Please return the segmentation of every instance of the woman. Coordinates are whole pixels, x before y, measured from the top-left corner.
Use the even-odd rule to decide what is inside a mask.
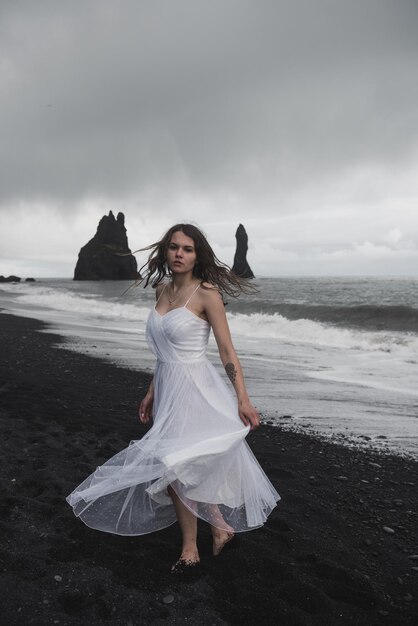
[[[158,361],[153,380],[139,407],[139,420],[147,424],[153,416],[153,426],[141,440],[135,441],[100,467],[67,498],[76,513],[88,526],[109,532],[126,535],[139,535],[163,528],[179,520],[183,541],[180,557],[170,570],[176,574],[194,570],[200,561],[197,545],[197,517],[210,523],[213,540],[213,554],[217,556],[236,533],[261,526],[280,498],[263,472],[245,441],[248,431],[259,426],[260,417],[248,398],[241,367],[232,343],[220,291],[235,295],[245,289],[245,284],[219,262],[201,231],[191,224],[179,224],[172,227],[161,240],[147,249],[152,250],[147,264],[145,287],[151,282],[156,288],[156,303],[147,321],[147,340]],[[234,397],[204,354],[212,327],[223,365],[236,393]]]

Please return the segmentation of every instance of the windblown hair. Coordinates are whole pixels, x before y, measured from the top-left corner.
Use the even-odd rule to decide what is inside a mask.
[[[136,284],[143,283],[144,288],[151,284],[154,288],[166,277],[171,275],[166,263],[168,246],[174,233],[180,231],[195,241],[196,263],[192,274],[203,283],[207,282],[219,289],[220,293],[225,293],[233,297],[237,297],[242,293],[253,293],[257,289],[245,279],[238,276],[225,264],[218,259],[203,233],[194,224],[180,224],[173,225],[160,240],[140,250],[151,250],[148,260],[140,269],[140,275],[144,269],[143,277]]]

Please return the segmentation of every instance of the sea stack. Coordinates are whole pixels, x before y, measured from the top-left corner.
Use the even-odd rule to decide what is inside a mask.
[[[96,234],[80,251],[74,273],[74,280],[132,280],[138,277],[137,265],[136,260],[128,246],[124,214],[119,212],[115,218],[113,212],[109,210],[109,214],[102,217],[98,225]]]
[[[232,271],[237,275],[243,278],[254,278],[254,275],[249,265],[246,257],[248,249],[248,236],[243,225],[240,223],[235,235],[236,239],[236,249]]]

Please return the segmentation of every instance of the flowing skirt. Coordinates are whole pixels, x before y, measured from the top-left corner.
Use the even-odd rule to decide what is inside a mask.
[[[192,362],[158,362],[154,379],[154,425],[141,440],[130,441],[129,446],[108,460],[76,488],[67,498],[75,513],[87,526],[100,530],[121,535],[142,535],[167,527],[176,521],[175,509],[166,487],[171,485],[181,500],[196,516],[219,528],[231,527],[237,532],[251,530],[263,524],[280,497],[261,468],[245,440],[249,430],[239,418],[236,401],[211,363],[205,358]]]

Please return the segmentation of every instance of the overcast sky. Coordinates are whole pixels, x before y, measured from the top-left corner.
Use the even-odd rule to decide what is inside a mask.
[[[130,246],[135,249],[155,241],[172,223],[189,220],[203,227],[220,259],[232,264],[237,226],[242,221],[250,238],[249,262],[257,275],[330,274],[418,274],[418,0],[188,0],[0,0],[0,274],[71,277],[80,247],[94,235],[99,218],[110,210],[125,212]]]

